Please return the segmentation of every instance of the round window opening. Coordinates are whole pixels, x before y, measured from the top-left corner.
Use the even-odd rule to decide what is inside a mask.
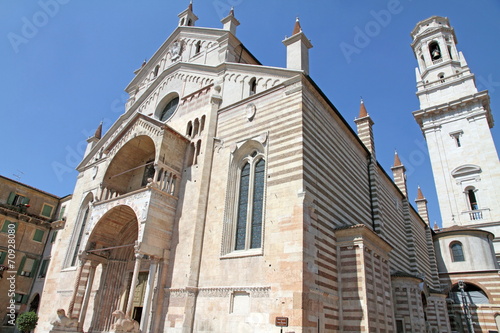
[[[177,108],[177,107],[179,103],[179,97],[177,96],[173,98],[165,105],[165,106],[160,114],[160,118],[159,116],[160,121],[165,121],[169,119],[173,114]]]

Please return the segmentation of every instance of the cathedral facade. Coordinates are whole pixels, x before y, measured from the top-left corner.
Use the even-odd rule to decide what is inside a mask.
[[[104,135],[99,128],[89,141],[69,207],[65,226],[58,234],[58,240],[45,281],[38,332],[272,332],[280,328],[290,332],[452,332],[447,305],[448,291],[440,268],[445,264],[434,246],[441,240],[429,226],[425,197],[418,190],[417,209],[409,202],[404,168],[396,153],[391,178],[377,162],[372,129],[373,122],[362,101],[356,122],[357,134],[308,75],[310,42],[296,21],[292,36],[283,41],[287,51],[287,68],[263,66],[236,37],[238,22],[232,10],[222,21],[222,29],[195,27],[196,18],[191,5],[179,15],[179,25],[149,61],[143,64],[125,91],[130,95],[125,112]],[[472,235],[486,248],[491,250],[492,231]],[[418,122],[425,123],[425,108],[422,115],[415,113]],[[496,261],[486,263],[492,271],[498,267]]]

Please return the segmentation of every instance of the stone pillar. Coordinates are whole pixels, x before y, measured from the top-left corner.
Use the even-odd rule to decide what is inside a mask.
[[[86,286],[84,298],[80,314],[79,321],[79,328],[83,330],[83,326],[85,321],[88,305],[91,294],[93,282],[95,274],[96,267],[98,263],[94,262],[91,262],[87,284]]]
[[[82,255],[79,259],[79,265],[77,269],[76,276],[75,284],[74,284],[72,297],[69,305],[68,312],[67,316],[70,318],[72,317],[74,306],[78,292],[80,282],[82,274],[83,268],[86,262],[86,257],[85,259]]]
[[[154,290],[154,285],[158,264],[158,258],[152,258],[150,264],[149,272],[148,276],[148,280],[146,288],[141,320],[140,327],[141,332],[145,333],[148,332],[148,328],[150,319],[150,315],[152,295]]]
[[[141,262],[143,255],[139,253],[136,253],[135,256],[136,257],[133,274],[132,276],[131,287],[130,286],[128,301],[126,311],[126,316],[130,318],[131,318],[132,313],[133,301],[134,293],[139,273]]]

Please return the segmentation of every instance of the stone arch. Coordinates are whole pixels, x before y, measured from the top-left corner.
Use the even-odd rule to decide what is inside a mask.
[[[110,331],[112,320],[112,313],[116,310],[126,311],[127,299],[131,287],[130,278],[135,257],[135,246],[139,241],[139,224],[137,215],[133,208],[127,205],[119,205],[110,209],[101,217],[92,230],[85,248],[84,260],[91,263],[88,267],[102,264],[99,274],[99,291],[93,299],[94,309],[91,326],[98,331]],[[88,282],[84,280],[79,282],[84,285]]]
[[[139,135],[134,137],[123,145],[117,152],[108,166],[102,183],[103,191],[100,200],[110,199],[129,192],[142,188],[146,186],[149,178],[154,174],[154,162],[157,150],[154,142],[148,135]]]
[[[482,304],[489,304],[493,298],[492,294],[490,293],[486,287],[479,282],[475,281],[463,280],[463,281],[465,285],[465,291],[470,294],[470,292],[475,291],[473,292],[478,292],[484,295],[485,299],[489,302],[485,303],[479,303]],[[452,293],[457,292],[459,283],[456,280],[449,288],[447,291],[452,297],[450,298],[453,298]]]

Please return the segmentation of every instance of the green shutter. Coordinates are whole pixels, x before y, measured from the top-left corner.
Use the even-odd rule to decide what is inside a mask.
[[[42,261],[40,270],[38,276],[40,278],[44,278],[46,275],[48,268],[49,259],[46,259]]]
[[[50,218],[52,214],[53,207],[49,205],[45,204],[44,204],[41,215],[45,217],[46,217]]]
[[[22,201],[22,204],[25,205],[29,204],[30,199],[26,197],[24,197]]]
[[[52,235],[51,242],[52,243],[54,243],[56,241],[57,233],[59,231],[54,231]]]
[[[17,275],[21,275],[22,270],[24,267],[24,265],[26,260],[26,256],[23,256],[23,257],[18,268]]]
[[[16,194],[15,192],[10,192],[7,202],[7,204],[12,205],[14,201]]]
[[[5,220],[1,230],[1,232],[7,233],[8,231],[8,226],[10,222],[7,220]]]
[[[59,219],[62,220],[62,218],[63,218],[66,206],[62,206],[61,211],[60,209]]]
[[[37,270],[39,265],[40,261],[39,259],[36,259],[33,265],[32,269],[30,273],[30,277],[36,277]]]
[[[2,265],[4,263],[5,259],[7,256],[7,252],[0,252],[0,265]]]
[[[42,242],[44,234],[44,231],[39,229],[36,229],[33,237],[33,240],[38,242]]]
[[[14,230],[17,231],[18,223],[19,222],[14,222],[7,220],[5,220],[3,225],[1,231],[2,232],[8,233],[9,228],[9,224],[14,224]]]

